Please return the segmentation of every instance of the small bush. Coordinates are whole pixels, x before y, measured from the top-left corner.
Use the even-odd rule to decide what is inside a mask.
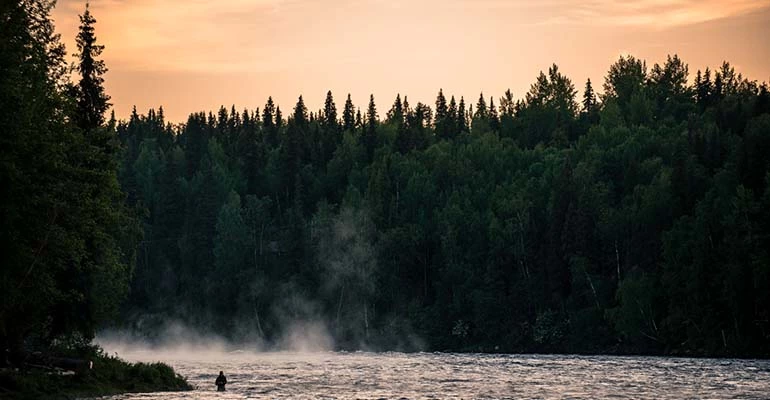
[[[60,356],[87,359],[93,361],[93,369],[85,374],[63,376],[38,370],[19,371],[7,370],[0,372],[0,399],[69,399],[75,397],[94,397],[125,393],[192,390],[192,386],[169,366],[162,363],[129,363],[115,356],[109,355],[97,346],[89,345],[78,348],[58,348],[54,353]]]

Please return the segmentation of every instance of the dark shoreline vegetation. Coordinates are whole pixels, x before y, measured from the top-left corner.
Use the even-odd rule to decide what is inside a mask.
[[[194,389],[184,378],[174,372],[172,368],[162,363],[128,363],[115,356],[109,355],[96,346],[83,346],[76,349],[69,348],[62,354],[93,361],[93,370],[72,375],[62,375],[56,372],[37,368],[29,368],[22,372],[7,370],[0,370],[0,399],[37,400],[48,400],[88,398],[127,393],[181,391]]]
[[[190,385],[169,366],[162,364],[131,364],[106,354],[90,343],[97,327],[114,319],[129,289],[136,249],[142,234],[133,210],[127,207],[117,177],[120,147],[112,130],[105,127],[104,114],[110,105],[102,84],[106,67],[99,57],[103,47],[97,44],[93,26],[95,21],[86,7],[77,38],[78,62],[71,77],[65,62],[65,50],[53,28],[49,14],[56,2],[47,0],[22,0],[0,2],[0,217],[0,398],[27,399],[56,399],[144,391],[190,390]]]
[[[579,102],[574,84],[553,64],[519,100],[509,90],[497,99],[481,95],[473,105],[439,91],[433,107],[397,96],[387,111],[377,108],[373,95],[365,110],[354,106],[348,97],[340,113],[329,91],[323,109],[309,113],[301,96],[287,118],[270,98],[262,109],[192,113],[185,124],[168,124],[161,108],[121,121],[103,118],[110,105],[103,87],[104,66],[88,10],[81,18],[76,75],[67,73],[64,51],[50,21],[51,0],[3,2],[0,35],[0,263],[0,342],[2,366],[24,367],[27,354],[52,351],[57,343],[91,340],[98,328],[125,330],[152,339],[176,324],[231,340],[264,344],[268,348],[317,339],[338,349],[582,353],[747,357],[770,357],[770,97],[767,84],[745,79],[728,63],[690,75],[688,66],[675,55],[649,69],[644,61],[626,55],[610,66],[598,97],[588,80]]]

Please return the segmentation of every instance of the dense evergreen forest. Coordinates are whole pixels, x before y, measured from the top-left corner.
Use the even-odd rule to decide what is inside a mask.
[[[0,352],[0,368],[10,363],[20,366],[32,351],[72,350],[88,345],[98,327],[115,319],[128,292],[136,251],[142,234],[138,216],[126,203],[117,178],[121,149],[113,130],[105,125],[105,113],[111,104],[103,86],[104,62],[99,58],[103,48],[96,40],[93,17],[87,7],[80,19],[81,24],[77,39],[77,62],[70,67],[65,60],[66,52],[50,19],[50,13],[56,2],[51,0],[0,1]],[[5,393],[7,380],[0,381],[0,392]]]
[[[165,122],[162,108],[111,124],[122,144],[120,179],[130,208],[141,210],[144,236],[137,250],[136,269],[124,315],[135,330],[152,331],[170,319],[235,339],[278,340],[296,321],[321,323],[342,348],[412,349],[526,352],[615,352],[767,356],[770,352],[770,100],[767,84],[746,80],[727,63],[714,70],[698,71],[690,84],[688,66],[675,55],[649,69],[644,62],[628,55],[610,66],[598,97],[589,79],[579,102],[575,85],[554,66],[538,76],[522,100],[507,91],[499,100],[482,94],[473,105],[439,90],[434,105],[414,104],[399,96],[387,107],[378,109],[373,96],[363,111],[347,98],[340,113],[330,91],[322,109],[309,113],[301,96],[286,117],[270,97],[262,109],[221,108],[215,113],[194,113],[180,126]]]
[[[66,80],[62,49],[48,19],[50,0],[1,5],[0,78],[1,293],[0,344],[7,349],[77,337],[90,339],[97,328],[111,326],[153,335],[171,321],[233,339],[277,345],[294,329],[326,330],[340,349],[619,353],[770,356],[770,95],[767,84],[745,79],[729,63],[694,73],[675,55],[649,69],[644,61],[626,55],[610,66],[598,95],[588,80],[579,99],[575,84],[554,65],[539,75],[522,99],[509,92],[467,101],[439,91],[434,104],[410,103],[406,95],[377,108],[374,97],[361,109],[347,99],[339,111],[330,91],[322,109],[309,112],[301,96],[286,116],[270,97],[261,109],[220,108],[216,113],[194,112],[183,125],[166,122],[162,107],[122,121],[103,119],[110,100],[101,87],[104,70],[87,12],[80,21],[78,83]]]

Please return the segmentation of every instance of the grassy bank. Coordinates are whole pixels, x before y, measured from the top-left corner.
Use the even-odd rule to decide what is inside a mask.
[[[93,397],[133,392],[180,391],[191,390],[192,386],[181,376],[175,373],[172,367],[162,363],[129,363],[114,356],[107,355],[100,348],[92,347],[84,355],[81,350],[79,356],[93,361],[93,369],[86,373],[71,375],[52,374],[42,370],[30,368],[23,371],[7,369],[0,371],[0,399],[72,399],[86,397]]]

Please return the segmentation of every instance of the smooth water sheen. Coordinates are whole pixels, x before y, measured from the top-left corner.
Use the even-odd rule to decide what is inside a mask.
[[[432,353],[277,353],[247,354],[237,352],[199,361],[185,353],[183,361],[165,360],[198,389],[191,392],[120,395],[108,399],[401,399],[540,399],[561,398],[584,399],[606,398],[621,399],[748,399],[770,398],[770,360],[698,359],[650,357],[454,354]],[[221,369],[228,378],[227,393],[217,393],[213,382]],[[122,354],[128,360],[152,360],[152,353]]]

